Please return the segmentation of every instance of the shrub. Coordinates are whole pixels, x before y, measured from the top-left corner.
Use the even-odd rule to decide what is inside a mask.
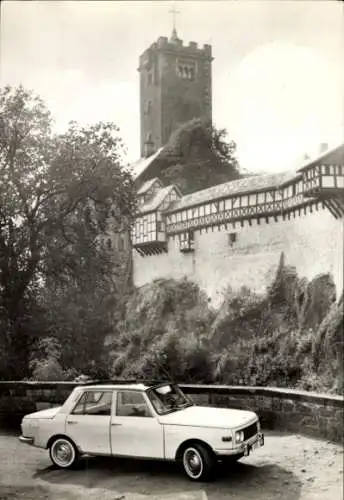
[[[211,379],[211,367],[210,356],[205,346],[210,326],[214,318],[214,312],[209,307],[207,298],[197,285],[185,279],[180,280],[157,280],[150,284],[143,287],[135,292],[127,303],[125,318],[118,328],[119,336],[111,343],[112,375],[120,377],[138,377],[157,378],[170,376],[176,380],[195,380],[197,372],[199,378],[206,380]]]
[[[214,381],[218,383],[290,387],[297,387],[309,390],[341,392],[343,378],[343,299],[335,303],[335,291],[332,278],[328,275],[319,275],[310,282],[298,277],[294,268],[286,266],[282,253],[275,279],[265,294],[256,294],[246,288],[236,291],[227,289],[221,308],[217,311],[211,310],[207,298],[198,286],[188,280],[158,280],[135,291],[128,302],[124,319],[118,326],[118,335],[111,343],[112,375],[120,377],[172,378],[177,381],[198,383]]]
[[[76,370],[64,370],[60,363],[61,355],[61,346],[58,340],[53,337],[45,337],[40,339],[35,343],[31,352],[29,367],[32,374],[31,379],[39,381],[54,381],[73,380],[78,375]]]

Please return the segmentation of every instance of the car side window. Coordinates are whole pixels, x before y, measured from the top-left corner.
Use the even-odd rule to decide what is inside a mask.
[[[112,391],[85,391],[81,397],[71,413],[74,415],[98,415],[109,416],[111,415],[112,399]]]
[[[116,414],[116,416],[144,417],[151,417],[153,416],[142,393],[133,391],[117,391]]]

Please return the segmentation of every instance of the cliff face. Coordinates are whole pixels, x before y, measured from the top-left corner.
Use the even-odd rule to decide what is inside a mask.
[[[339,391],[343,372],[342,359],[343,299],[336,300],[335,285],[330,275],[321,275],[310,281],[299,277],[294,267],[285,266],[283,256],[277,263],[277,273],[264,293],[258,294],[244,288],[239,291],[226,290],[222,306],[217,310],[212,309],[206,296],[197,285],[187,280],[157,280],[136,290],[128,301],[123,322],[119,325],[117,336],[107,343],[111,353],[113,376],[124,377],[168,378],[184,382],[216,382],[230,384],[261,385],[300,387],[312,390]]]

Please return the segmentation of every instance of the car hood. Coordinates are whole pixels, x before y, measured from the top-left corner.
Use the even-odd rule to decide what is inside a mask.
[[[50,419],[54,418],[59,411],[61,407],[53,407],[55,408],[50,408],[43,410],[38,411],[24,416],[25,419]]]
[[[167,425],[176,425],[219,428],[236,428],[250,424],[258,420],[256,413],[241,410],[196,406],[192,406],[166,415],[164,415],[159,417],[160,423]]]

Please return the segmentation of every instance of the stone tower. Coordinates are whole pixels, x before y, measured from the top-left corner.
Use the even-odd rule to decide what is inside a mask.
[[[161,37],[146,50],[142,54],[139,59],[140,87],[140,114],[141,136],[141,157],[148,156],[167,143],[171,133],[183,123],[194,118],[204,118],[211,121],[212,115],[212,80],[211,71],[212,55],[211,46],[206,44],[200,49],[195,42],[190,42],[188,46],[183,46],[183,41],[179,39],[174,27],[170,40],[166,37]]]

